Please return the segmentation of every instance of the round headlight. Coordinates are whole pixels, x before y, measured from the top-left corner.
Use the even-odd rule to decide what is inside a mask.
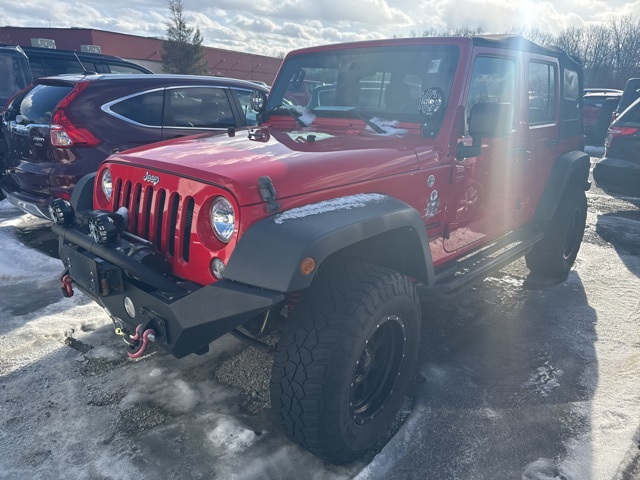
[[[101,178],[101,188],[107,200],[110,201],[112,193],[112,177],[109,169],[108,168],[103,171]]]
[[[226,243],[230,242],[235,226],[235,212],[230,202],[225,197],[218,197],[214,199],[211,208],[211,222],[213,231],[217,238]]]

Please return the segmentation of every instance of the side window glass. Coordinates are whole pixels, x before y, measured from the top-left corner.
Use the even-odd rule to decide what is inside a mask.
[[[33,60],[29,59],[29,63],[34,80],[35,79],[36,79],[46,76],[46,75],[41,59],[37,58]]]
[[[82,62],[82,66],[77,60],[66,60],[51,58],[44,58],[43,61],[45,71],[47,76],[52,76],[64,74],[83,73],[83,66],[86,71],[97,72],[97,66],[91,62]]]
[[[107,64],[103,64],[107,72],[114,74],[142,74],[147,73],[139,69],[130,66],[122,65]]]
[[[510,59],[494,57],[484,57],[480,56],[476,58],[468,93],[465,114],[465,119],[468,120],[472,107],[478,103],[512,103],[516,108],[515,101],[515,62]],[[469,128],[466,124],[465,131]]]
[[[165,110],[164,127],[222,128],[233,127],[235,123],[231,107],[225,89],[208,87],[194,87],[192,88],[182,88],[166,89],[167,105]]]
[[[528,91],[529,113],[529,123],[533,125],[553,123],[556,117],[556,69],[554,65],[538,62],[530,62],[528,70]]]
[[[111,105],[110,110],[130,121],[146,126],[155,126],[159,127],[162,125],[163,91],[159,91],[149,92],[130,97]]]
[[[253,126],[257,125],[257,113],[251,108],[250,103],[250,97],[252,92],[247,90],[233,90],[237,96],[242,109],[242,112],[246,120],[246,124],[249,126]]]
[[[562,118],[565,120],[578,120],[580,117],[580,97],[578,73],[565,67],[563,77],[563,105]]]

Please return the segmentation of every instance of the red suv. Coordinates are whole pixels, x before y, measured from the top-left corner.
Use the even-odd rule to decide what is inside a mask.
[[[65,296],[77,288],[103,306],[136,358],[152,343],[178,357],[207,352],[212,341],[229,332],[255,345],[261,346],[258,335],[273,326],[279,330],[271,381],[271,403],[286,432],[303,447],[334,463],[347,463],[385,436],[403,401],[416,366],[422,319],[420,296],[446,297],[524,255],[534,277],[565,279],[577,256],[585,227],[590,159],[582,150],[582,70],[579,61],[557,49],[544,48],[517,36],[381,40],[304,49],[287,55],[268,97],[256,92],[252,99],[262,125],[242,134],[184,139],[113,155],[77,187],[70,202],[56,201],[51,205],[64,266],[61,278]],[[305,107],[292,102],[304,83],[315,86]]]
[[[69,199],[74,186],[81,177],[97,170],[99,164],[112,153],[166,139],[201,133],[226,132],[228,128],[239,128],[256,124],[256,115],[249,107],[249,95],[256,89],[268,90],[251,82],[225,78],[176,75],[81,75],[77,74],[39,79],[9,102],[2,115],[1,128],[8,152],[0,159],[0,168],[6,172],[1,185],[3,192],[12,203],[27,212],[45,218],[49,218],[48,206],[54,198]]]

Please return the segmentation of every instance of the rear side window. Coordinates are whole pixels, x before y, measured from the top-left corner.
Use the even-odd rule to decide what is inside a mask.
[[[226,93],[225,89],[208,87],[168,88],[166,94],[166,104],[164,122],[165,127],[221,128],[235,127],[235,121],[229,100]]]
[[[530,62],[528,72],[529,115],[529,123],[533,125],[553,123],[555,119],[556,103],[556,85],[557,71],[554,65],[538,62]]]
[[[578,73],[565,67],[563,78],[563,120],[576,120],[580,118],[580,90]]]
[[[111,73],[116,74],[143,74],[148,73],[140,69],[131,66],[121,65],[107,64],[103,63],[104,68]]]
[[[50,124],[52,115],[55,108],[58,103],[74,89],[72,85],[38,85],[28,91],[18,104],[13,104],[7,120],[14,120],[17,124],[21,125],[42,124],[46,125]]]
[[[54,76],[64,74],[82,73],[84,68],[86,71],[97,72],[97,66],[91,62],[80,62],[77,60],[67,60],[51,58],[44,58],[43,62],[45,74],[48,76]]]
[[[110,106],[109,109],[113,112],[127,120],[146,126],[152,126],[161,127],[162,123],[163,97],[163,91],[160,90],[136,95],[126,98]]]

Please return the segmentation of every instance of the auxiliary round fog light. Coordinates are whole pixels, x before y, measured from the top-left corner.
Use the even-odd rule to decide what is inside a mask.
[[[129,297],[125,297],[124,300],[124,306],[127,313],[131,318],[135,318],[135,308],[133,302]]]
[[[225,269],[225,265],[223,261],[217,257],[212,260],[211,265],[211,271],[214,277],[219,280],[223,278],[223,274]]]

